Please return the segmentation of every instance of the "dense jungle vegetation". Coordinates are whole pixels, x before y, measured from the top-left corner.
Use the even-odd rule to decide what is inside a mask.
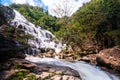
[[[115,46],[119,46],[120,44],[120,0],[91,0],[91,1],[85,4],[81,7],[70,17],[64,16],[60,18],[55,17],[48,14],[48,11],[43,10],[42,8],[30,6],[31,5],[21,4],[11,4],[10,7],[15,9],[19,11],[21,13],[30,21],[40,26],[53,32],[59,39],[63,41],[67,44],[72,46],[73,50],[75,50],[78,48],[80,48],[82,50],[87,50],[98,51],[102,49],[109,48]]]

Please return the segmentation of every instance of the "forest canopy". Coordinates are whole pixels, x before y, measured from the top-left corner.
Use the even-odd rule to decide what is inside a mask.
[[[78,47],[81,49],[85,49],[89,47],[91,47],[95,50],[97,49],[99,50],[115,46],[120,45],[120,6],[120,0],[91,0],[91,1],[85,4],[81,7],[71,16],[70,17],[64,16],[60,18],[55,17],[48,14],[48,11],[43,10],[42,8],[30,6],[31,5],[21,4],[13,4],[9,6],[19,11],[21,13],[30,21],[40,26],[53,32],[57,37],[58,38],[67,44],[72,46],[74,49],[74,47]]]

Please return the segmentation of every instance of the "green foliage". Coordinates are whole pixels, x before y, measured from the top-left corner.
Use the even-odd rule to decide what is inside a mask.
[[[116,29],[118,30],[114,30],[108,33],[109,35],[114,36],[120,36],[120,29]]]
[[[11,68],[15,69],[19,69],[20,70],[21,69],[21,65],[17,64],[16,64]]]
[[[6,31],[10,33],[14,33],[15,29],[14,27],[8,27]]]
[[[89,49],[85,47],[87,47],[90,46],[96,49],[100,49],[107,48],[117,45],[119,45],[120,38],[119,34],[120,24],[120,1],[118,0],[91,0],[91,1],[85,4],[81,7],[80,7],[78,11],[74,13],[72,17],[71,16],[67,22],[67,24],[62,24],[61,22],[62,26],[61,29],[57,32],[56,33],[56,34],[59,38],[63,40],[69,44],[73,46],[73,49],[76,46],[80,47],[82,49]]]
[[[7,80],[23,80],[29,72],[29,70],[25,70],[27,71],[21,71],[17,72],[13,75],[10,77],[11,78]]]
[[[112,37],[114,41],[115,45],[120,45],[120,29],[116,29],[118,30],[113,30],[113,31],[106,33],[111,36],[112,36]]]
[[[96,49],[93,49],[94,51],[97,49],[100,49],[112,47],[116,45],[120,45],[120,37],[119,33],[120,27],[120,0],[91,0],[91,1],[85,4],[84,3],[82,7],[80,7],[78,11],[74,13],[71,17],[67,17],[57,18],[49,15],[47,11],[45,11],[41,8],[35,7],[28,5],[22,4],[24,5],[18,4],[12,4],[11,7],[17,10],[23,14],[28,20],[43,27],[44,28],[49,30],[55,33],[56,36],[67,44],[72,46],[73,50],[74,49],[77,47],[81,48],[81,50],[84,49],[86,49],[82,51],[85,51],[89,46]],[[85,55],[87,53],[86,51]]]
[[[37,80],[35,75],[33,74],[32,74],[28,76],[27,75],[26,80]]]
[[[15,32],[17,32],[15,36],[15,40],[16,40],[20,43],[24,45],[25,47],[29,46],[27,44],[29,39],[33,39],[35,37],[30,34],[19,34],[18,30]]]
[[[60,26],[57,22],[57,18],[52,16],[48,14],[48,11],[46,11],[39,7],[34,7],[27,4],[11,4],[10,7],[17,10],[18,11],[22,14],[31,22],[33,22],[33,23],[38,25],[53,32],[56,31],[58,31],[60,27]]]
[[[7,40],[11,39],[9,40],[20,42],[18,43],[22,44],[24,49],[25,49],[29,46],[28,45],[27,43],[29,39],[33,39],[35,37],[30,34],[24,34],[24,31],[20,29],[14,27],[10,27],[5,25],[2,25],[1,28],[0,33],[3,33],[3,35]],[[4,40],[5,39],[1,38],[0,39],[1,43],[0,41],[1,44],[3,42],[4,44]],[[15,49],[14,47],[13,51]],[[2,46],[3,46],[3,45],[2,44]]]

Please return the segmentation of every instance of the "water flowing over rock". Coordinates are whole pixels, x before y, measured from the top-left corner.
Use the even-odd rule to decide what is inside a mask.
[[[28,52],[29,54],[31,50],[32,52],[31,53],[36,53],[40,52],[39,49],[42,48],[47,48],[45,49],[50,48],[55,49],[55,52],[58,53],[59,53],[60,49],[61,51],[62,45],[61,43],[56,44],[58,43],[55,43],[55,41],[51,39],[53,39],[56,37],[49,31],[44,29],[37,25],[35,25],[27,21],[20,13],[15,10],[14,9],[15,15],[15,16],[14,20],[11,21],[11,25],[15,26],[16,28],[20,28],[25,31],[25,34],[30,34],[34,36],[34,39],[33,40],[29,39],[28,42],[28,44],[32,47],[28,49]]]
[[[64,61],[58,59],[48,58],[42,58],[30,56],[28,56],[27,55],[26,60],[32,61],[30,62],[41,63],[45,63],[55,65],[61,66],[65,66],[73,69],[77,71],[78,71],[79,75],[81,76],[82,80],[119,80],[119,79],[111,74],[108,73],[101,70],[99,70],[101,69],[95,66],[93,66],[83,62],[72,62],[74,63],[70,62]]]
[[[5,22],[6,20],[8,24],[16,28],[23,30],[24,31],[20,34],[29,34],[33,36],[35,38],[31,39],[28,39],[28,43],[30,47],[26,52],[26,53],[30,53],[34,54],[39,53],[41,48],[47,49],[48,48],[54,49],[56,53],[59,53],[63,47],[64,46],[66,45],[62,45],[61,42],[56,39],[56,41],[52,39],[55,39],[55,36],[49,31],[44,29],[37,25],[35,25],[28,21],[25,17],[21,15],[18,11],[10,9],[9,7],[1,6],[0,5],[0,10],[4,12],[0,14],[1,16],[2,14],[5,20],[2,20]],[[57,41],[58,43],[55,42]]]
[[[6,62],[3,64],[2,65],[4,70],[6,67],[6,70],[0,71],[0,80],[77,80],[81,80],[79,75],[78,72],[70,68],[66,67],[58,66],[47,64],[42,63],[40,64],[36,64],[23,59],[13,58],[10,59]],[[22,74],[23,71],[24,73],[27,72],[27,73],[23,75],[25,76],[21,75],[15,75],[18,73]],[[31,79],[27,76],[31,76],[33,78]]]

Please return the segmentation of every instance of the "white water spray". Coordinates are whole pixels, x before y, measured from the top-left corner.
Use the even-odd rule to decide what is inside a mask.
[[[39,53],[39,48],[51,48],[55,50],[55,51],[59,53],[61,49],[64,46],[61,43],[57,44],[51,39],[56,37],[50,32],[44,29],[43,29],[39,26],[33,24],[29,22],[18,12],[14,10],[15,14],[15,16],[14,20],[11,21],[11,25],[16,26],[14,27],[19,28],[25,31],[25,34],[30,34],[34,36],[34,40],[29,40],[28,43],[31,47],[31,49],[28,49],[28,53],[30,52],[35,53]],[[80,76],[81,76],[82,80],[119,80],[118,78],[101,70],[100,69],[83,62],[75,62],[73,63],[65,61],[62,61],[58,59],[46,58],[42,58],[30,56],[28,56],[27,55],[26,60],[32,61],[30,62],[41,63],[45,63],[54,65],[63,66],[69,67],[79,72]]]
[[[119,80],[119,79],[111,74],[109,74],[105,72],[94,66],[88,64],[84,62],[79,61],[81,62],[73,62],[75,63],[60,60],[59,59],[47,58],[42,58],[30,56],[28,56],[27,55],[26,60],[28,60],[35,63],[45,63],[54,65],[63,66],[69,67],[79,72],[80,76],[81,76],[82,80]]]
[[[27,52],[29,53],[33,53],[33,54],[41,52],[40,51],[39,52],[40,48],[50,48],[54,49],[56,53],[59,53],[63,47],[65,47],[65,45],[63,45],[59,40],[58,42],[60,43],[54,43],[56,42],[52,39],[56,37],[49,31],[44,29],[37,25],[32,24],[31,22],[27,21],[27,19],[18,12],[15,10],[14,9],[15,15],[15,16],[13,20],[11,21],[11,25],[15,27],[16,28],[22,29],[25,33],[22,34],[30,34],[34,36],[34,39],[30,39],[29,38],[28,43],[31,47],[32,48],[29,48]]]

